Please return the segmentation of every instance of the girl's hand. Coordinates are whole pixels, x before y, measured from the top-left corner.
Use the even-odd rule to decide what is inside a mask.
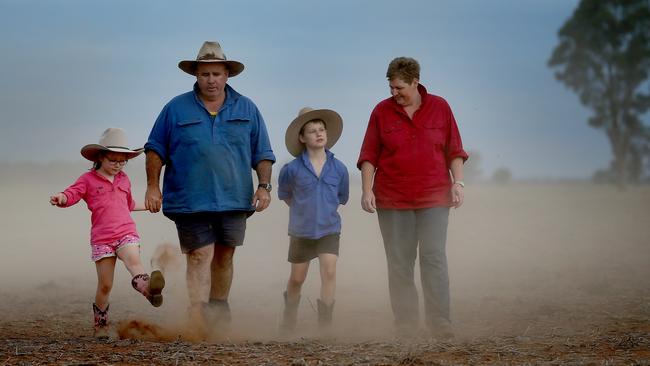
[[[50,197],[50,204],[52,205],[61,206],[66,204],[67,202],[67,197],[65,194],[61,193],[57,193],[57,194]]]

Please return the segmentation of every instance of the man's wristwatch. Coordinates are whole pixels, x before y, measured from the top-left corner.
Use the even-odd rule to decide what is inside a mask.
[[[464,182],[459,180],[458,181],[454,181],[454,184],[457,184],[464,188],[465,186]]]
[[[262,188],[266,190],[267,192],[271,192],[272,188],[272,187],[271,183],[260,183],[259,185],[258,183],[258,188]]]

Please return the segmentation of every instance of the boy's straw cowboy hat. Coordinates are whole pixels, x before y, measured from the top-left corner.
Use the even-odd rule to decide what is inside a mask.
[[[293,156],[297,156],[301,154],[304,148],[304,144],[299,140],[300,131],[304,124],[312,120],[321,120],[325,122],[327,131],[327,142],[325,148],[330,149],[335,144],[342,134],[343,124],[341,116],[335,111],[327,109],[319,109],[315,110],[309,107],[304,107],[299,111],[298,115],[290,124],[287,128],[285,135],[285,144],[288,150]]]

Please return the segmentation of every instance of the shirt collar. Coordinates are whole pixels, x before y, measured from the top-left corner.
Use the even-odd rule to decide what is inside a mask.
[[[100,179],[110,182],[110,180],[101,174],[96,169],[92,168],[91,170],[91,174],[92,174]],[[113,181],[114,183],[116,179],[121,179],[121,177],[125,174],[123,171],[119,171],[114,177],[114,181]]]
[[[235,103],[235,102],[241,95],[228,84],[226,84],[225,89],[226,96],[222,108],[229,106]],[[194,100],[199,104],[203,106],[203,103],[199,97],[199,93],[198,82],[195,82],[193,86]]]
[[[308,153],[306,149],[303,149],[302,153],[300,154],[299,158],[304,166],[309,168],[312,167],[310,162]],[[334,155],[329,149],[325,149],[326,156],[326,160],[325,165],[328,165],[331,160],[332,162]]]
[[[428,103],[428,97],[427,99],[428,92],[425,86],[419,83],[418,86],[418,91],[421,97],[421,104],[420,108],[426,104]],[[390,100],[393,107],[394,108],[398,110],[403,111],[403,107],[397,103],[393,97],[389,97],[391,98],[387,98]]]

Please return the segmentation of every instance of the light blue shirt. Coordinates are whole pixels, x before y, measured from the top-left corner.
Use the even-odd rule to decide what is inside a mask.
[[[339,204],[345,204],[349,197],[349,177],[347,169],[344,164],[334,157],[334,154],[326,149],[327,159],[322,169],[320,176],[317,176],[306,151],[292,161],[284,165],[279,176],[278,199],[288,201],[290,208],[289,226],[288,235],[311,239],[318,239],[327,235],[341,233],[341,218],[337,211]]]
[[[194,90],[175,97],[162,109],[152,129],[145,147],[145,151],[154,151],[160,156],[165,165],[163,185],[163,210],[164,214],[177,213],[240,211],[254,211],[252,204],[253,190],[252,171],[261,160],[275,161],[264,120],[253,102],[226,84],[226,98],[216,117],[212,117],[198,96],[198,87],[195,83]]]

